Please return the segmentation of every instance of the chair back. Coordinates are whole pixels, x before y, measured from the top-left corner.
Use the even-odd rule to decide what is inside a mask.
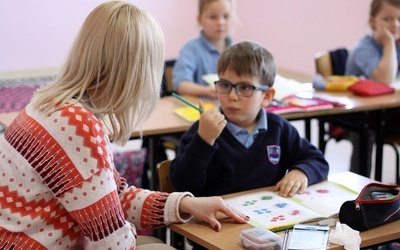
[[[324,77],[326,77],[334,75],[344,75],[345,73],[345,66],[349,51],[345,48],[339,48],[334,50],[318,52],[315,56],[316,73],[320,74]]]
[[[161,93],[161,96],[171,95],[173,91],[173,87],[172,74],[174,65],[176,60],[172,59],[174,60],[169,60],[165,61],[165,68],[162,81],[162,89],[163,93]]]
[[[158,176],[159,178],[160,191],[169,193],[174,192],[174,189],[170,179],[170,171],[169,171],[172,160],[165,160],[161,162],[157,165]]]

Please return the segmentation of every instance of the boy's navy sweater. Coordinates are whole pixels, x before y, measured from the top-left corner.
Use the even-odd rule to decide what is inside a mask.
[[[320,150],[313,146],[305,139],[300,137],[296,129],[285,119],[275,114],[267,113],[268,129],[259,133],[251,147],[247,149],[225,128],[213,146],[204,142],[198,134],[198,122],[194,123],[190,129],[183,135],[176,158],[171,164],[170,175],[174,188],[178,191],[189,191],[198,196],[207,196],[220,195],[275,185],[285,175],[286,171],[296,168],[302,170],[307,176],[309,185],[322,181],[326,178],[329,170],[328,164]],[[272,156],[274,157],[269,157],[268,150]]]

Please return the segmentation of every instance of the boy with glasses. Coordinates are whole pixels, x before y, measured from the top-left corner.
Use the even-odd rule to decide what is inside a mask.
[[[266,113],[264,109],[273,99],[276,91],[272,87],[276,73],[276,68],[273,57],[266,49],[253,42],[242,42],[231,47],[224,52],[218,61],[218,73],[220,80],[215,82],[215,87],[220,105],[219,109],[215,108],[204,111],[199,121],[193,124],[191,128],[183,135],[177,155],[171,166],[171,180],[176,190],[188,190],[197,195],[211,196],[220,195],[252,189],[275,185],[275,189],[284,197],[292,196],[296,193],[302,193],[308,185],[316,183],[326,179],[329,170],[329,166],[321,152],[306,140],[300,137],[296,129],[286,120],[278,115]],[[201,101],[199,106],[203,108]]]

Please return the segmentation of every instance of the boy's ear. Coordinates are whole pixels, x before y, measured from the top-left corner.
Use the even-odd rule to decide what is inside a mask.
[[[275,89],[272,87],[270,88],[265,92],[264,99],[261,106],[266,107],[272,102],[275,95]]]

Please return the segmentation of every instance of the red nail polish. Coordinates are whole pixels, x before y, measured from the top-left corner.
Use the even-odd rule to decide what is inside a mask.
[[[218,225],[214,225],[216,226],[214,227],[217,232],[219,228],[219,226]]]

